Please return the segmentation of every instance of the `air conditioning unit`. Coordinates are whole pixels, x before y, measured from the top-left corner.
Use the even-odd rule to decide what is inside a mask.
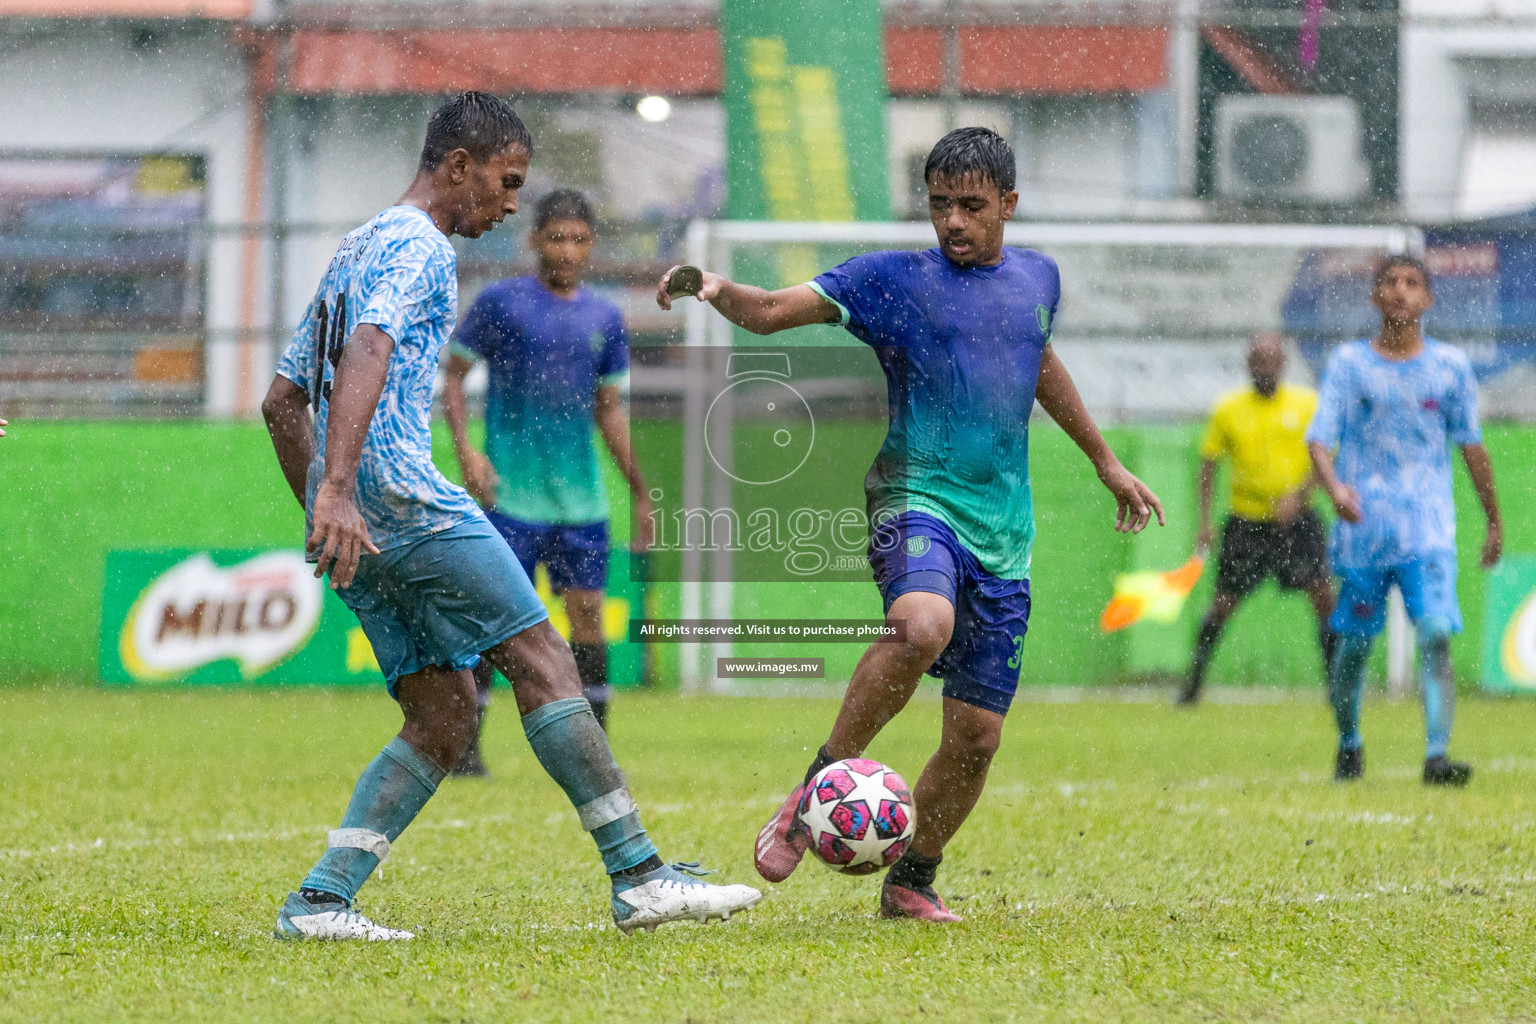
[[[1217,98],[1215,191],[1223,198],[1284,203],[1344,203],[1365,197],[1369,186],[1369,170],[1361,151],[1362,129],[1358,104],[1350,97],[1228,94]]]

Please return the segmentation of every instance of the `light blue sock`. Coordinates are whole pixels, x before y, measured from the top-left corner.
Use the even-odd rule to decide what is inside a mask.
[[[605,735],[584,698],[568,698],[549,703],[521,718],[525,733],[538,760],[575,806],[584,829],[590,832],[600,852],[606,871],[611,874],[639,865],[657,853],[640,822],[637,808],[615,761]]]
[[[401,738],[395,737],[365,769],[356,786],[342,822],[342,830],[365,830],[383,835],[391,843],[403,832],[431,797],[447,773]],[[301,886],[340,895],[350,903],[363,883],[381,860],[371,849],[332,845],[304,880]]]
[[[1421,684],[1426,733],[1426,759],[1446,755],[1454,718],[1455,686],[1449,655],[1450,627],[1444,620],[1426,619],[1418,623],[1419,643],[1421,659]]]
[[[1340,737],[1340,750],[1358,750],[1363,744],[1359,729],[1360,708],[1364,685],[1364,670],[1374,642],[1373,637],[1344,633],[1339,635],[1329,675],[1329,698],[1334,710]]]

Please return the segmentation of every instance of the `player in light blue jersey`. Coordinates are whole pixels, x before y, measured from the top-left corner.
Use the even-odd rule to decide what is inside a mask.
[[[1398,255],[1385,259],[1374,275],[1372,300],[1382,314],[1382,332],[1373,339],[1343,344],[1329,359],[1321,387],[1319,407],[1306,436],[1313,464],[1338,514],[1330,542],[1330,559],[1343,584],[1331,625],[1340,638],[1329,670],[1329,690],[1340,734],[1334,778],[1347,781],[1363,776],[1364,759],[1359,720],[1365,665],[1375,638],[1384,625],[1389,588],[1397,586],[1418,633],[1427,744],[1422,778],[1426,784],[1467,785],[1472,767],[1447,759],[1456,691],[1449,658],[1449,638],[1463,629],[1456,593],[1455,525],[1449,444],[1459,446],[1488,522],[1480,565],[1493,567],[1502,553],[1502,527],[1490,460],[1481,438],[1476,384],[1469,361],[1461,351],[1422,336],[1419,320],[1434,301],[1427,267],[1413,257]]]
[[[431,116],[416,178],[399,202],[344,239],[279,367],[262,407],[283,473],[306,512],[306,552],[361,623],[406,720],[398,735],[365,770],[325,853],[278,913],[279,938],[394,940],[413,938],[412,932],[376,925],[351,908],[358,889],[425,804],[474,736],[478,715],[472,669],[483,655],[511,681],[526,735],[541,765],[561,785],[596,844],[611,881],[611,906],[616,925],[626,933],[674,920],[724,917],[754,904],[761,894],[747,886],[707,886],[660,859],[583,691],[570,649],[553,629],[527,575],[468,493],[446,481],[431,462],[430,412],[434,376],[456,318],[457,284],[452,234],[477,237],[515,212],[534,146],[526,128],[504,101],[466,92],[446,102]]]

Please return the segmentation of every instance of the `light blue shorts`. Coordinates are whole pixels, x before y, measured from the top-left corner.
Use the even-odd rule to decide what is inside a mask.
[[[524,571],[500,535],[483,516],[414,542],[373,555],[363,555],[351,585],[336,592],[358,618],[370,642],[392,696],[398,679],[432,665],[445,665],[457,670],[475,667],[482,652],[544,620],[548,614]]]
[[[1376,636],[1385,625],[1387,597],[1391,586],[1395,584],[1401,592],[1409,618],[1416,624],[1425,619],[1440,619],[1448,624],[1452,633],[1461,633],[1463,623],[1456,592],[1456,554],[1452,550],[1425,554],[1401,564],[1385,567],[1336,569],[1342,580],[1342,587],[1330,625],[1335,632],[1363,636]]]

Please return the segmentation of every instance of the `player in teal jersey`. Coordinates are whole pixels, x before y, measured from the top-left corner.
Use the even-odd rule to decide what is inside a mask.
[[[537,273],[490,284],[481,292],[453,337],[443,403],[466,484],[532,578],[537,564],[545,565],[553,591],[562,596],[570,625],[570,641],[588,702],[605,728],[609,701],[607,647],[601,621],[608,561],[608,501],[592,436],[594,424],[629,486],[640,530],[650,527],[648,494],[632,448],[623,398],[628,366],[627,334],[620,309],[582,285],[595,241],[595,218],[589,202],[574,190],[556,189],[538,201],[530,244],[537,256]],[[467,438],[464,378],[478,359],[488,367],[485,453],[475,450]],[[477,738],[454,771],[474,775],[486,773]],[[475,670],[483,722],[492,678],[491,667],[484,663]]]
[[[870,560],[891,624],[904,629],[905,641],[871,645],[856,668],[829,738],[798,785],[758,836],[755,861],[769,882],[789,877],[809,844],[797,807],[815,773],[834,761],[858,756],[912,696],[924,671],[944,679],[943,738],[915,786],[916,830],[911,847],[888,873],[881,895],[881,914],[940,922],[958,921],[932,888],[943,849],[979,799],[1019,677],[1031,599],[1029,584],[1034,525],[1028,468],[1028,419],[1036,399],[1090,459],[1117,506],[1116,529],[1137,532],[1162,511],[1156,496],[1119,463],[1094,424],[1049,340],[1061,289],[1055,263],[1036,251],[1003,247],[1004,226],[1018,204],[1013,153],[1001,136],[984,128],[953,131],[935,146],[925,168],[930,214],[940,245],[924,252],[878,252],[859,256],[803,285],[769,292],[706,273],[698,295],[734,323],[761,335],[814,324],[841,325],[875,349],[888,381],[890,429],[865,482],[871,530]],[[667,275],[658,287],[658,304],[670,309]]]

